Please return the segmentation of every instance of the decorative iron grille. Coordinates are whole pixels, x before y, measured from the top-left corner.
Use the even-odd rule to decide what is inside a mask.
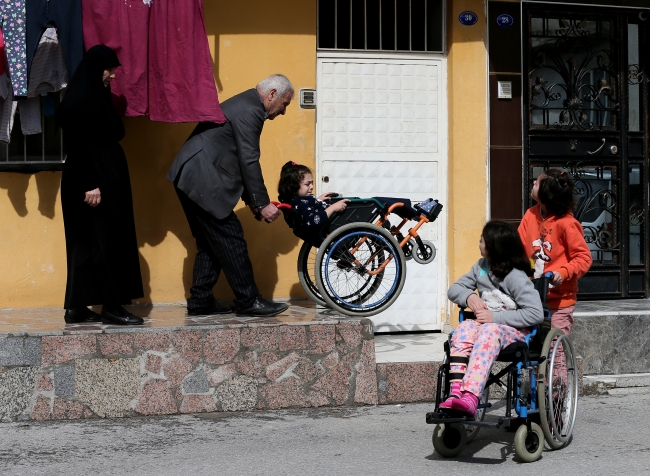
[[[615,35],[615,25],[610,21],[565,17],[555,18],[531,17],[530,60],[532,68],[530,72],[534,82],[530,104],[530,123],[532,128],[568,130],[572,129],[593,130],[616,130],[619,106],[618,81],[616,52],[618,45]]]

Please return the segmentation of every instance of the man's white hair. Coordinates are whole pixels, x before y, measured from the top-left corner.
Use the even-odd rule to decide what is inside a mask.
[[[279,97],[283,97],[290,90],[292,99],[293,99],[295,92],[293,87],[291,83],[287,77],[281,74],[275,74],[268,77],[257,84],[256,88],[263,93],[267,93],[274,89]]]

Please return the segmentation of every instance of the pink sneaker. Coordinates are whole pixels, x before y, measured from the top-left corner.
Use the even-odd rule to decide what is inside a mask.
[[[458,398],[453,396],[450,396],[450,397],[439,405],[439,408],[442,409],[452,409],[454,400],[458,400]]]
[[[446,409],[452,409],[452,400],[456,400],[461,398],[461,389],[462,381],[452,381],[451,384],[450,395],[445,401],[440,404],[439,408]]]
[[[451,408],[465,416],[474,417],[476,413],[479,401],[478,397],[470,392],[463,391],[460,399],[447,399],[451,401]]]

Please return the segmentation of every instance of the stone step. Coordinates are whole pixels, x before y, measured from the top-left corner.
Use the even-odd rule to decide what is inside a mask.
[[[373,330],[371,321],[364,319],[346,319],[319,311],[305,302],[274,318],[239,318],[235,316],[188,317],[183,306],[132,307],[132,311],[145,318],[145,325],[124,327],[95,324],[63,325],[62,310],[0,311],[0,419],[5,421],[121,417],[185,413],[378,404],[378,392]]]
[[[585,395],[599,395],[616,393],[614,390],[646,387],[650,387],[650,373],[639,373],[637,374],[603,375],[598,375],[584,376],[583,385],[583,391]]]
[[[571,340],[574,345],[576,353],[584,358],[584,375],[612,375],[642,373],[650,373],[650,331],[650,311],[637,310],[633,309],[616,311],[608,310],[600,312],[590,310],[584,311],[578,306],[574,316],[574,325],[571,335]],[[646,300],[638,300],[639,304],[647,304]]]

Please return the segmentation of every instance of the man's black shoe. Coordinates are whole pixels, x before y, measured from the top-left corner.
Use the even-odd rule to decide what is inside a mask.
[[[86,307],[82,307],[78,308],[66,309],[64,316],[64,319],[66,323],[70,324],[88,322],[101,322],[101,316]]]
[[[107,309],[105,305],[102,310],[101,319],[104,324],[123,325],[139,325],[144,323],[143,319],[127,311],[122,307]]]
[[[237,310],[237,316],[255,316],[266,317],[278,315],[288,309],[288,304],[270,302],[258,296],[250,306],[243,308]]]
[[[233,313],[230,307],[220,304],[216,299],[211,306],[203,308],[196,308],[192,309],[188,308],[187,312],[189,316],[202,316],[217,315]]]

